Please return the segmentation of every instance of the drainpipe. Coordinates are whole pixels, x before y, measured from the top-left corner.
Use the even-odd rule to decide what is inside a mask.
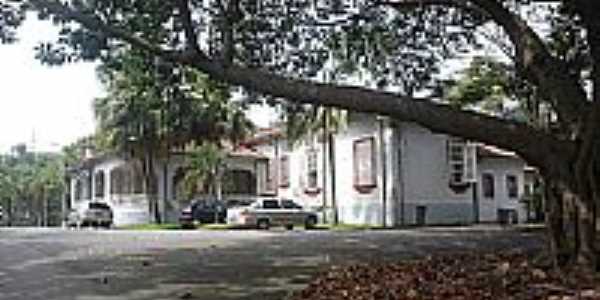
[[[403,148],[405,144],[403,138],[402,133],[401,124],[398,124],[398,130],[397,128],[398,136],[397,138],[398,142],[398,152],[397,150],[398,158],[399,175],[400,195],[400,226],[406,226],[405,213],[405,190],[404,169],[403,152],[404,152]]]
[[[275,141],[275,147],[274,152],[275,158],[273,163],[275,164],[273,178],[273,187],[275,195],[275,196],[279,196],[279,179],[280,155],[280,148],[279,150],[280,144],[280,138],[276,136]]]
[[[329,157],[330,178],[331,186],[330,191],[331,189],[331,203],[333,211],[333,224],[336,225],[339,223],[338,210],[336,196],[336,176],[335,153],[335,141],[333,133],[328,133],[327,137],[328,141],[329,149],[328,155]]]
[[[385,121],[384,117],[378,117],[379,125],[379,133],[380,147],[381,161],[382,189],[381,193],[382,201],[382,223],[383,227],[387,227],[387,155],[385,139],[384,131]]]
[[[322,167],[321,171],[322,179],[322,199],[323,219],[323,223],[327,224],[327,178],[325,170],[327,169],[327,154],[326,156],[328,145],[328,134],[329,136],[328,120],[329,108],[324,108],[323,113],[323,120],[322,151]]]
[[[474,212],[473,220],[475,224],[479,223],[480,221],[480,208],[478,191],[477,186],[477,182],[472,182],[471,185],[472,192],[473,206],[473,214]]]

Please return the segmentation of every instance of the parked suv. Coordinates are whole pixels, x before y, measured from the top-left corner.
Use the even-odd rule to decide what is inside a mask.
[[[108,228],[112,226],[113,220],[113,212],[109,205],[105,203],[99,202],[89,202],[87,206],[82,209],[78,210],[71,210],[67,217],[67,226],[71,227],[92,226],[99,226]]]
[[[255,227],[261,229],[268,229],[272,226],[283,226],[290,230],[296,225],[303,226],[307,229],[313,229],[317,222],[317,217],[316,213],[306,210],[301,206],[292,200],[286,199],[260,199],[246,206],[235,207],[227,210],[227,223],[234,226],[245,227]]]
[[[194,200],[181,211],[179,218],[180,225],[185,228],[193,228],[196,224],[215,223],[225,223],[226,212],[227,208],[222,202],[214,200]]]

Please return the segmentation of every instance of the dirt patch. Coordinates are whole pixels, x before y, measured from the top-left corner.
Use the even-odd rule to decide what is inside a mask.
[[[566,300],[577,299],[600,300],[600,278],[596,275],[573,272],[566,273],[554,270],[547,265],[532,262],[531,256],[520,253],[513,253],[504,255],[492,254],[482,255],[460,254],[430,257],[420,260],[406,262],[379,264],[363,264],[332,268],[320,275],[305,289],[292,295],[293,300],[308,299],[318,300],[351,299],[383,299],[387,300],[402,299],[531,299]]]

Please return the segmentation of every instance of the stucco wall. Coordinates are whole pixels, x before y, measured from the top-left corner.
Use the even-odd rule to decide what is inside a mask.
[[[520,223],[526,221],[526,211],[523,205],[519,201],[524,191],[524,171],[525,164],[522,160],[514,158],[481,158],[478,164],[478,177],[479,181],[478,186],[479,192],[479,199],[480,221],[485,222],[495,222],[498,220],[497,209],[513,209],[517,211]],[[484,173],[489,173],[494,175],[495,189],[493,199],[483,197],[483,189],[481,177]],[[515,175],[517,178],[518,194],[518,198],[509,198],[506,186],[506,175]]]
[[[379,155],[381,147],[379,136],[379,125],[375,116],[363,114],[351,114],[349,118],[349,124],[336,137],[335,144],[337,181],[336,186],[338,212],[340,222],[350,224],[358,224],[381,225],[383,216],[382,207],[382,192],[381,163]],[[374,138],[375,148],[376,162],[374,167],[376,176],[376,186],[369,190],[359,191],[354,187],[354,167],[353,144],[356,140],[370,137]]]
[[[416,224],[416,211],[418,206],[426,206],[426,223],[432,224],[472,223],[473,203],[472,192],[470,188],[459,194],[450,189],[446,156],[446,146],[447,136],[434,134],[427,130],[414,124],[404,123],[397,127],[391,127],[388,120],[382,121],[373,115],[361,114],[352,114],[346,127],[339,131],[335,137],[336,198],[340,223],[357,224],[382,225],[384,214],[384,198],[383,187],[385,170],[386,190],[386,198],[385,209],[386,225],[401,225],[402,217],[401,200],[404,199],[404,225]],[[328,170],[323,168],[323,146],[318,140],[298,142],[292,149],[287,149],[285,140],[280,140],[279,155],[289,155],[290,187],[280,187],[278,191],[280,197],[297,199],[305,206],[314,208],[321,207],[323,203],[323,192],[327,193],[325,205],[331,207],[331,188],[328,180],[323,191],[323,176],[330,180]],[[374,138],[375,146],[375,162],[376,186],[371,189],[358,191],[354,185],[353,141],[368,137]],[[318,180],[320,191],[316,193],[306,193],[306,151],[311,147],[317,150]],[[263,153],[276,153],[274,149],[262,146]],[[381,137],[383,133],[385,157],[381,153],[382,146]],[[379,130],[383,124],[383,132]]]
[[[404,203],[404,219],[405,225],[415,224],[417,207],[422,206],[426,209],[425,220],[426,224],[440,224],[471,223],[473,219],[473,200],[471,187],[456,193],[449,185],[449,167],[447,163],[447,146],[448,136],[434,133],[424,128],[411,123],[402,123],[397,129],[397,155],[402,157],[399,161],[398,172],[402,172],[397,181],[397,193],[403,193]],[[403,199],[401,194],[397,198],[398,203]],[[401,212],[397,212],[400,220]]]

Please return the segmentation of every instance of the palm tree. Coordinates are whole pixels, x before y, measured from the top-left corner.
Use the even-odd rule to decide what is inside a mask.
[[[154,192],[156,183],[155,172],[156,159],[168,161],[170,152],[174,149],[185,149],[190,142],[201,144],[208,142],[220,145],[226,139],[235,143],[241,139],[253,128],[239,104],[230,101],[229,88],[223,84],[211,80],[196,71],[181,68],[177,66],[169,66],[151,67],[154,63],[147,57],[139,53],[123,53],[122,63],[117,66],[103,65],[98,70],[99,76],[107,87],[108,93],[106,97],[95,99],[94,110],[99,126],[97,134],[98,139],[116,151],[126,153],[141,160],[143,167],[145,190],[149,198],[150,211],[156,222],[160,222],[158,207],[158,200]]]

